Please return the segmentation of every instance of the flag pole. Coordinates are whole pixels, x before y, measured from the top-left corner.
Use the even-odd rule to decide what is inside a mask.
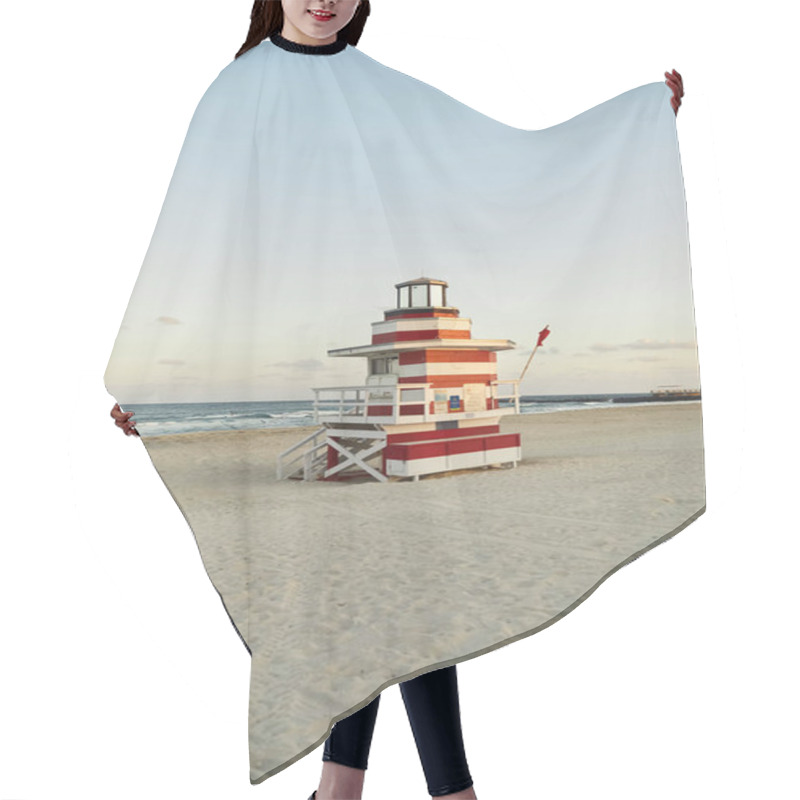
[[[549,325],[546,325],[539,333],[537,342],[532,351],[519,379],[520,384],[529,367],[536,352],[550,333]]]

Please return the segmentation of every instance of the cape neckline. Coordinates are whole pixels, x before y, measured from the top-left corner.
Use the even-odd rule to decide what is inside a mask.
[[[275,33],[270,36],[270,41],[277,46],[289,52],[300,53],[310,55],[330,55],[338,53],[345,49],[348,43],[346,39],[340,38],[332,43],[320,45],[308,45],[295,42],[284,37],[279,33]]]

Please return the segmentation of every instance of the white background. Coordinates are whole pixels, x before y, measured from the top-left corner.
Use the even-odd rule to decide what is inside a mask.
[[[685,77],[687,94],[678,120],[689,216],[707,448],[708,513],[680,535],[616,574],[565,620],[535,636],[458,666],[464,733],[479,798],[638,799],[797,798],[797,592],[795,318],[797,183],[790,4],[704,1],[574,3],[377,0],[360,47],[378,60],[432,83],[486,113],[524,128],[545,128],[637,85],[657,81],[674,65]],[[190,118],[200,95],[245,39],[251,0],[141,0],[125,3],[42,0],[3,4],[2,247],[2,538],[0,542],[0,800],[171,798],[305,800],[318,783],[321,749],[256,788],[248,782],[247,715],[249,660],[204,572],[193,538],[140,444],[112,426],[102,374]],[[394,800],[428,796],[398,689],[383,693],[364,797]]]

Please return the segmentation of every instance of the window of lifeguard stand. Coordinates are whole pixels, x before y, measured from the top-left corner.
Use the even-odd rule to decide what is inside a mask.
[[[398,289],[398,308],[413,308],[444,307],[446,302],[445,297],[445,286],[438,284],[421,283],[404,286]]]
[[[370,375],[381,375],[394,374],[398,373],[399,359],[396,355],[390,357],[374,358],[370,359]]]

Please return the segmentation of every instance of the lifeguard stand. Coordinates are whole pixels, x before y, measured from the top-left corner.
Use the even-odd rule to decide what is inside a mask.
[[[447,304],[447,282],[423,277],[396,285],[396,307],[385,312],[383,320],[373,323],[370,344],[327,351],[329,356],[367,358],[367,376],[365,385],[314,389],[314,419],[323,427],[279,456],[278,477],[302,476],[307,480],[333,478],[358,469],[383,482],[392,477],[418,479],[420,475],[501,464],[515,465],[521,458],[520,434],[501,434],[500,417],[519,413],[519,381],[498,381],[496,352],[515,348],[515,343],[506,339],[472,339],[472,320],[459,317],[459,310]],[[366,463],[380,458],[379,464]]]

